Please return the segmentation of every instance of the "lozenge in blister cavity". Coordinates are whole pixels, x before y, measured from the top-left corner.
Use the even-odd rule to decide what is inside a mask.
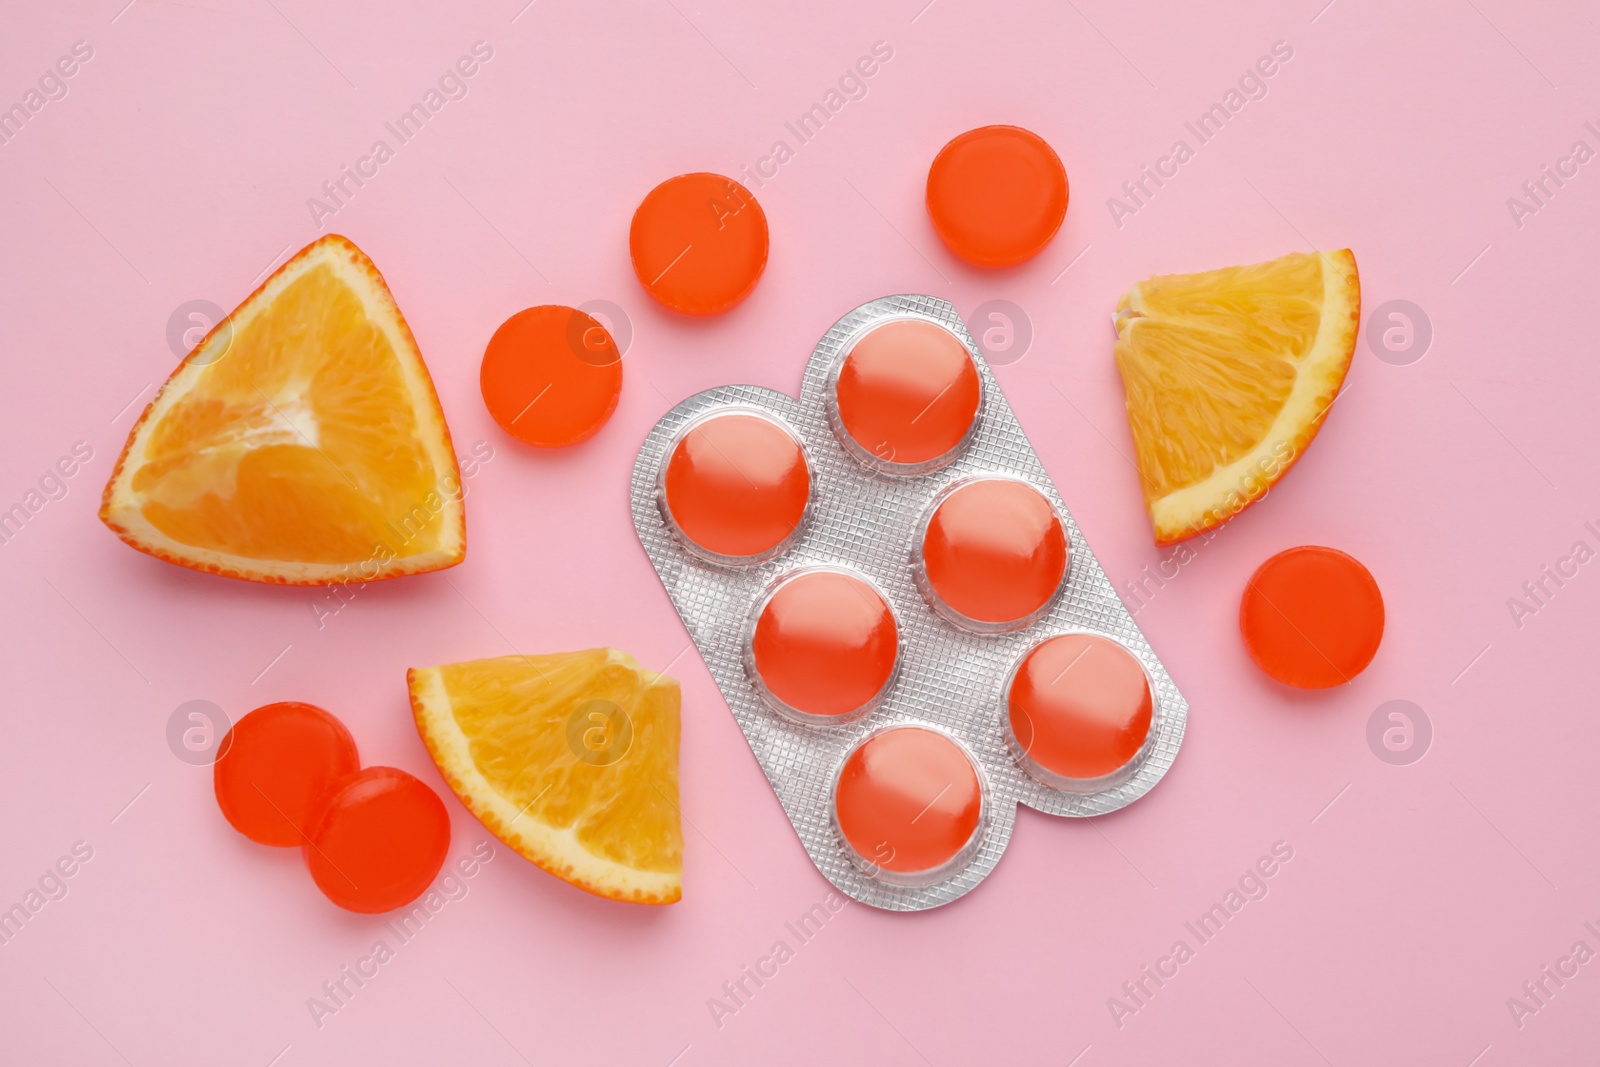
[[[839,771],[833,791],[833,821],[854,863],[874,879],[892,885],[915,887],[935,884],[966,863],[979,845],[985,823],[986,803],[984,782],[973,759],[957,741],[940,731],[920,725],[895,726],[870,734],[849,753]]]
[[[923,319],[897,318],[871,327],[851,344],[832,376],[828,399],[829,418],[842,445],[859,463],[884,474],[920,475],[950,463],[963,449],[976,429],[982,398],[982,382],[967,346],[949,330]]]
[[[1029,626],[1047,611],[1062,586],[1069,564],[1069,546],[1060,517],[1048,499],[1028,482],[1012,477],[978,477],[957,482],[936,496],[922,523],[913,558],[917,584],[931,607],[948,621],[975,633],[1005,633]]]
[[[1127,780],[1149,750],[1156,702],[1148,674],[1137,658],[1121,643],[1094,633],[1071,633],[1051,637],[1033,646],[1021,657],[1006,686],[1002,718],[1008,747],[1023,769],[1044,784],[1064,792],[1095,793]]]
[[[832,724],[847,722],[876,708],[891,687],[899,662],[899,629],[894,613],[882,593],[864,577],[838,567],[809,567],[780,577],[759,603],[746,645],[746,666],[752,682],[772,709],[805,723]]]
[[[662,515],[690,551],[710,561],[729,564],[759,563],[780,554],[797,537],[811,500],[812,476],[804,448],[790,428],[774,416],[756,409],[731,408],[711,413],[689,425],[674,444],[662,472],[659,491]]]

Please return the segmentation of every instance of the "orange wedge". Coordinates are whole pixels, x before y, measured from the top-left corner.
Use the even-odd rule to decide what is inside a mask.
[[[613,900],[666,905],[681,899],[682,835],[678,799],[680,688],[670,676],[643,671],[628,654],[604,647],[582,652],[494,658],[408,671],[408,688],[419,733],[448,784],[472,813],[499,839],[541,868],[579,888]]]
[[[1174,543],[1221,524],[1266,494],[1306,450],[1337,395],[1349,367],[1357,337],[1360,299],[1356,261],[1349,250],[1295,254],[1268,262],[1195,274],[1158,276],[1136,284],[1117,306],[1115,360],[1125,387],[1127,412],[1145,499],[1158,544]]]
[[[369,581],[452,566],[464,558],[465,533],[459,474],[443,413],[414,339],[378,270],[356,245],[332,234],[312,243],[284,264],[204,339],[175,370],[136,423],[105,490],[100,518],[130,546],[172,563],[216,574],[269,583],[311,585]]]

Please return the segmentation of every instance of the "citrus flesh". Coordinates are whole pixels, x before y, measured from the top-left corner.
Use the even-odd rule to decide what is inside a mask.
[[[329,235],[302,249],[214,329],[172,374],[134,428],[104,494],[100,518],[130,546],[185,567],[254,581],[302,585],[367,581],[452,566],[464,557],[465,535],[459,473],[442,411],[412,335],[380,274],[366,256],[344,237]]]
[[[1156,276],[1138,284],[1122,297],[1117,306],[1115,359],[1122,378],[1140,478],[1158,544],[1173,543],[1219,525],[1263,496],[1308,447],[1345,380],[1357,337],[1360,301],[1356,259],[1347,251],[1296,253],[1268,262],[1187,275]]]
[[[664,905],[681,899],[682,837],[678,798],[680,688],[674,678],[642,670],[630,656],[612,648],[579,652],[494,658],[408,671],[408,684],[418,731],[450,787],[489,830],[525,858],[576,887],[612,900]]]

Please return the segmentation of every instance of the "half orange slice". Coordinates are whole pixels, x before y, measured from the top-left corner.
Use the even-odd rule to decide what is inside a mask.
[[[614,648],[598,648],[579,652],[494,658],[408,671],[408,687],[418,731],[448,784],[469,810],[497,837],[544,870],[590,893],[625,902],[668,905],[681,898],[683,848],[678,783],[681,690],[674,678],[642,670],[632,657]]]
[[[1127,412],[1143,490],[1158,544],[1173,543],[1221,524],[1266,494],[1306,450],[1339,392],[1350,364],[1358,332],[1360,299],[1356,262],[1349,249],[1330,252],[1296,253],[1268,262],[1195,274],[1156,276],[1134,286],[1117,304],[1115,360],[1125,387]]]
[[[375,265],[348,239],[330,234],[297,253],[207,335],[168,379],[135,426],[106,487],[100,517],[120,538],[136,549],[185,567],[260,582],[305,585],[368,581],[452,566],[465,556],[465,531],[459,472],[442,410],[412,334]]]

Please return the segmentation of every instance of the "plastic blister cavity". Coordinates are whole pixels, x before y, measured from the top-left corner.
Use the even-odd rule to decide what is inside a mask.
[[[685,399],[658,421],[641,448],[631,483],[632,512],[641,542],[807,851],[825,878],[855,899],[890,911],[935,908],[967,893],[995,867],[1009,840],[1018,803],[1057,816],[1094,816],[1119,809],[1148,792],[1170,767],[1182,742],[1188,706],[1107,580],[951,303],[927,296],[891,296],[857,307],[831,327],[812,352],[798,397],[751,385],[722,386]],[[882,599],[895,623],[894,668],[880,690],[858,706],[819,716],[789,702],[755,664],[754,637],[762,613],[785,586],[816,572],[853,576]],[[711,551],[688,536],[672,504],[667,468],[693,428],[735,413],[765,419],[797,440],[808,480],[802,508],[769,548],[745,554]],[[952,448],[913,463],[899,463],[874,441],[859,441],[844,427],[836,391],[842,366],[864,336],[899,322],[915,324],[925,349],[950,351],[954,341],[976,377],[977,406]],[[937,608],[942,595],[928,581],[923,538],[933,512],[965,487],[982,482],[1021,484],[1049,506],[1032,511],[1036,546],[1024,571],[1047,586],[1057,555],[1047,531],[1059,522],[1062,576],[1039,607],[996,625]],[[1096,706],[1092,697],[1033,704],[1020,732],[1012,721],[1011,696],[1025,658],[1053,638],[1076,634],[1102,638],[1134,659],[1150,690],[1149,723],[1128,706],[1128,673],[1115,671],[1124,729],[1108,739],[1083,725]],[[861,824],[845,809],[859,780],[850,779],[839,796],[853,757],[895,750],[905,736],[926,741],[926,767],[961,768],[948,754],[958,752],[972,773],[868,780],[899,799],[900,823]],[[1100,649],[1042,682],[1046,687],[1087,685],[1115,655]],[[820,639],[850,648],[880,638],[867,660],[882,667],[882,629],[865,610],[856,629]],[[825,710],[837,710],[863,692],[874,675],[867,670]],[[1057,747],[1087,740],[1101,747],[1062,762]],[[739,473],[744,453],[735,451],[725,472]],[[786,506],[795,512],[792,462]],[[800,688],[789,693],[803,704],[816,695]],[[959,404],[948,427],[962,427]]]

